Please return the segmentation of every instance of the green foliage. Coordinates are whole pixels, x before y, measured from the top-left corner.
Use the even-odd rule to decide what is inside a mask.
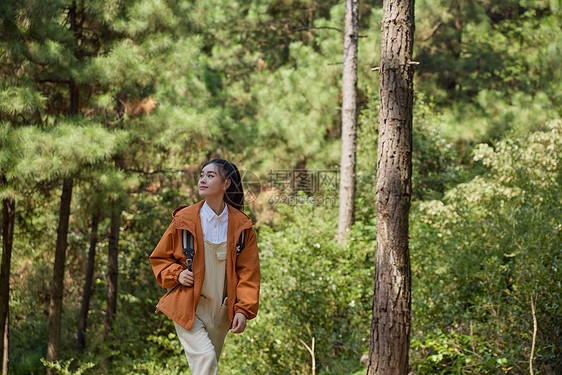
[[[476,373],[481,374],[507,372],[508,368],[504,367],[507,362],[506,358],[498,357],[497,348],[494,348],[492,344],[476,336],[466,335],[460,335],[453,333],[445,333],[438,329],[435,334],[431,333],[427,334],[422,342],[418,337],[413,337],[411,345],[412,349],[424,359],[415,361],[410,365],[420,374],[472,374]]]
[[[448,191],[442,199],[422,202],[414,207],[412,214],[412,259],[413,289],[417,291],[413,303],[414,319],[418,332],[449,328],[456,334],[466,334],[470,328],[476,336],[487,337],[498,351],[508,353],[508,366],[521,371],[520,364],[529,354],[532,332],[530,310],[530,297],[535,294],[540,302],[537,309],[537,320],[542,322],[537,341],[537,362],[546,367],[559,368],[559,347],[556,343],[562,321],[558,310],[562,302],[560,237],[561,197],[560,193],[562,122],[554,120],[543,129],[524,138],[508,138],[495,144],[493,148],[487,145],[480,145],[474,149],[474,159],[481,162],[486,172]]]
[[[333,218],[337,213],[337,207],[321,206],[306,203],[298,206],[279,205],[275,206],[279,213],[279,225],[274,228],[264,226],[260,228],[258,235],[260,246],[260,262],[262,270],[262,284],[260,298],[260,313],[255,320],[250,321],[245,334],[227,339],[223,360],[224,373],[310,373],[310,356],[300,340],[306,342],[310,347],[312,338],[315,338],[315,357],[319,373],[351,373],[360,368],[359,359],[367,344],[365,334],[368,330],[372,292],[363,286],[371,285],[372,269],[372,254],[369,243],[360,239],[359,232],[353,232],[354,239],[346,246],[341,246],[334,242],[335,228]]]
[[[3,88],[0,92],[0,112],[7,113],[12,116],[18,114],[28,114],[44,105],[45,97],[41,95],[41,93],[33,91],[28,87],[16,87],[11,86]]]
[[[117,131],[111,132],[96,124],[89,124],[85,121],[81,123],[77,122],[63,123],[51,129],[42,130],[34,127],[27,127],[19,129],[14,136],[18,138],[20,158],[7,176],[39,180],[59,177],[73,174],[86,166],[95,164],[108,159],[113,154],[126,142],[126,133]],[[70,159],[75,163],[69,163]]]
[[[423,0],[416,3],[416,60],[420,61],[417,84],[425,92],[430,92],[446,116],[446,132],[453,137],[469,140],[484,141],[487,137],[500,138],[508,129],[519,129],[520,133],[539,129],[544,122],[561,117],[560,55],[562,51],[562,42],[560,30],[562,15],[556,1],[528,1],[518,0],[499,2],[487,2]]]
[[[77,375],[81,375],[85,373],[89,369],[95,365],[92,363],[87,363],[83,364],[77,369],[69,369],[70,364],[75,360],[72,358],[68,360],[64,361],[49,362],[41,358],[41,362],[44,364],[46,368],[52,370],[53,374],[62,375],[70,375],[72,374]]]

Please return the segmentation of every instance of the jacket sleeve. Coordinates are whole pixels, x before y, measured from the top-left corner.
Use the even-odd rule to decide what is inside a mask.
[[[173,252],[174,254],[175,234],[176,230],[172,222],[169,226],[152,253],[149,257],[155,276],[159,285],[164,288],[171,288],[179,284],[178,279],[178,275],[185,267],[174,257]]]
[[[260,281],[261,277],[258,251],[256,234],[254,228],[249,229],[245,247],[236,260],[236,272],[238,276],[238,281],[236,294],[237,298],[234,308],[235,313],[243,313],[249,319],[253,319],[257,314],[259,302]]]

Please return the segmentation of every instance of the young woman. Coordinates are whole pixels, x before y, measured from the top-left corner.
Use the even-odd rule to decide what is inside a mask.
[[[156,312],[161,311],[174,321],[177,334],[185,352],[191,370],[194,375],[217,374],[218,362],[227,332],[242,333],[245,329],[247,320],[257,316],[259,298],[260,272],[257,242],[252,220],[241,211],[243,206],[243,192],[240,174],[236,166],[223,159],[213,159],[203,165],[198,185],[199,193],[204,199],[194,205],[178,207],[172,214],[173,220],[149,258],[159,286],[169,290],[159,301]],[[190,272],[188,265],[189,261],[184,251],[185,240],[190,233],[193,237],[194,253]],[[244,231],[243,249],[237,254],[236,244]]]

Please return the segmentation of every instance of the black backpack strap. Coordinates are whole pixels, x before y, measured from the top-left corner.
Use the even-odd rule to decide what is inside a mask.
[[[182,242],[183,252],[187,259],[188,270],[192,272],[192,266],[194,254],[195,253],[194,248],[194,239],[192,234],[187,230],[182,230]],[[246,234],[246,229],[241,232],[239,239],[236,244],[236,257],[238,257],[245,246]]]
[[[194,254],[195,253],[194,246],[194,238],[192,234],[192,233],[187,230],[182,230],[182,242],[183,252],[187,259],[187,266],[189,271],[192,272],[192,266]]]
[[[236,257],[238,257],[245,246],[246,229],[244,229],[241,233],[239,238],[236,244]]]

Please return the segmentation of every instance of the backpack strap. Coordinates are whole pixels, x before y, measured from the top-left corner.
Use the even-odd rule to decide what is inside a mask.
[[[188,271],[192,272],[193,257],[195,253],[194,244],[194,239],[192,233],[187,230],[182,230],[182,242],[183,252],[187,259]],[[239,239],[236,244],[236,257],[238,257],[244,248],[245,246],[246,233],[246,229],[241,232]]]
[[[243,249],[244,249],[245,245],[246,229],[244,229],[241,233],[239,238],[236,244],[236,257],[238,257]]]
[[[194,244],[194,239],[192,233],[187,230],[182,230],[182,242],[183,252],[187,259],[187,266],[189,271],[192,272],[192,268],[193,258],[195,253]]]

